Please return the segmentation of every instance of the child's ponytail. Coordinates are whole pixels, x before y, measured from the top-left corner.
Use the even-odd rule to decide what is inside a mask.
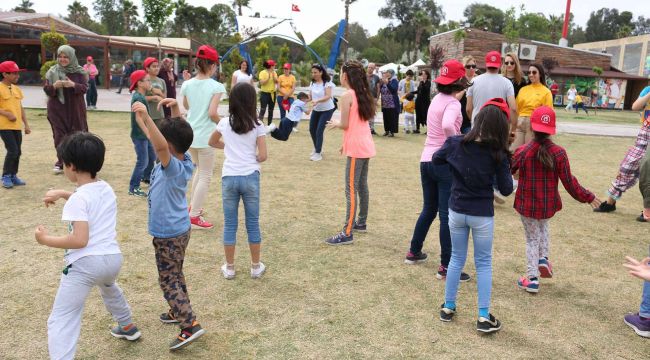
[[[555,165],[554,160],[549,151],[547,147],[547,143],[543,142],[551,135],[545,133],[539,132],[534,131],[534,137],[535,135],[534,141],[539,142],[540,146],[537,151],[536,157],[539,162],[548,170],[553,170]]]

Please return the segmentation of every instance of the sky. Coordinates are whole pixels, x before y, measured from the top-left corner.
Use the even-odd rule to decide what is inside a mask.
[[[251,0],[251,9],[244,9],[244,15],[253,15],[254,10],[260,12],[262,16],[291,17],[291,4],[297,4],[302,11],[298,13],[293,13],[294,18],[300,17],[307,23],[324,22],[323,27],[328,28],[344,17],[343,0],[329,0],[325,1],[307,0]],[[462,12],[468,5],[475,2],[488,3],[504,10],[512,6],[518,7],[524,3],[529,12],[541,12],[545,14],[563,14],[566,6],[566,0],[525,1],[521,0],[500,0],[496,5],[494,1],[480,0],[437,0],[446,15],[444,19],[457,21],[463,18]],[[608,0],[573,0],[571,10],[574,14],[576,24],[584,28],[591,12],[604,7],[615,7],[620,11],[631,11],[636,18],[641,15],[650,18],[650,6],[638,6],[648,0],[619,0],[615,2]],[[366,28],[371,35],[375,35],[379,28],[385,27],[390,21],[377,16],[378,10],[385,5],[385,1],[379,0],[359,0],[350,6],[350,22],[358,22]],[[38,12],[67,15],[67,7],[74,0],[31,0],[34,4],[34,9]],[[231,1],[221,0],[185,0],[189,5],[210,7],[217,3],[231,4]],[[8,10],[20,4],[20,0],[4,0],[0,6],[1,10]],[[92,14],[92,0],[79,0],[89,8]],[[141,0],[134,0],[135,4],[141,9]]]

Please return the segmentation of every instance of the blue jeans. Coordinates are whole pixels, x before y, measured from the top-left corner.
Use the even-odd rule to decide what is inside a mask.
[[[440,222],[439,237],[441,252],[441,265],[448,267],[450,259],[452,247],[448,222],[448,203],[450,198],[452,177],[448,164],[439,165],[435,165],[430,161],[420,163],[420,170],[423,195],[423,208],[416,223],[410,247],[410,252],[414,254],[421,252],[425,239],[431,225],[435,218],[437,213],[439,213]]]
[[[144,172],[148,165],[151,160],[152,163],[155,158],[155,152],[152,145],[148,139],[135,139],[131,138],[134,144],[134,148],[136,153],[136,162],[129,184],[129,191],[132,191],[136,188],[140,186],[140,182],[143,178]],[[147,174],[146,178],[149,178],[149,174]]]
[[[240,198],[243,200],[245,213],[245,223],[247,231],[249,244],[259,244],[261,241],[261,234],[259,224],[260,202],[260,173],[256,170],[254,173],[246,176],[224,176],[222,179],[222,200],[224,215],[224,230],[223,241],[224,245],[235,245],[238,222],[238,211]]]
[[[324,131],[327,123],[331,118],[335,109],[333,109],[326,111],[312,111],[310,119],[310,133],[314,147],[316,153],[321,153],[323,143],[324,135]]]
[[[276,139],[282,141],[287,141],[293,130],[295,123],[287,118],[283,117],[278,128],[271,132],[271,136]]]
[[[466,215],[457,213],[450,209],[449,212],[449,224],[452,246],[451,258],[448,269],[445,290],[445,301],[451,302],[455,302],[457,294],[461,272],[465,264],[468,248],[468,241],[470,230],[472,231],[472,236],[474,244],[474,256],[476,271],[478,294],[478,308],[489,308],[490,304],[492,280],[492,251],[494,220],[493,217],[483,217]]]
[[[287,110],[285,110],[282,104],[284,97],[280,95],[278,95],[277,98],[277,102],[280,113],[280,119],[281,119],[285,118]],[[294,100],[294,98],[293,97],[289,97],[288,99],[290,107]]]
[[[648,318],[650,318],[650,282],[648,281],[644,281],[643,291],[642,296],[642,301],[640,306],[639,315]]]

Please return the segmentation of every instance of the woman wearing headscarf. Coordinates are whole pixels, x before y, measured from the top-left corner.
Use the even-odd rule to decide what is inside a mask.
[[[394,137],[394,134],[398,132],[399,108],[399,98],[397,93],[398,83],[394,69],[389,69],[381,75],[383,75],[380,87],[381,103],[385,131],[383,136]]]
[[[52,127],[55,149],[66,135],[79,131],[88,131],[86,112],[86,106],[84,96],[88,89],[88,82],[89,76],[78,63],[74,48],[67,45],[62,45],[57,50],[57,63],[48,70],[45,76],[46,80],[44,90],[48,97],[47,106],[47,117]],[[63,163],[59,156],[52,171],[58,175],[63,172]]]
[[[161,68],[157,76],[164,81],[166,86],[166,97],[176,99],[176,85],[178,78],[177,74],[174,71],[174,61],[170,58],[164,58],[161,63]],[[171,109],[167,107],[163,107],[165,118],[171,117]]]

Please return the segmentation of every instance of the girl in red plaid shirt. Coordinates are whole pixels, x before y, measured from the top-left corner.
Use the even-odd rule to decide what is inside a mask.
[[[571,174],[569,162],[565,149],[551,141],[550,136],[555,134],[555,113],[552,108],[545,106],[540,106],[532,113],[530,120],[534,135],[534,140],[516,149],[513,159],[511,170],[513,174],[519,172],[519,183],[515,197],[514,208],[520,215],[524,227],[526,240],[527,270],[526,275],[521,277],[518,281],[518,286],[530,293],[536,293],[540,290],[538,277],[551,278],[553,274],[551,262],[548,260],[550,239],[549,234],[549,219],[563,207],[558,190],[559,179],[567,191],[573,198],[583,203],[590,203],[593,208],[597,208],[600,204],[600,200],[596,198],[594,194],[580,185],[577,179]]]

